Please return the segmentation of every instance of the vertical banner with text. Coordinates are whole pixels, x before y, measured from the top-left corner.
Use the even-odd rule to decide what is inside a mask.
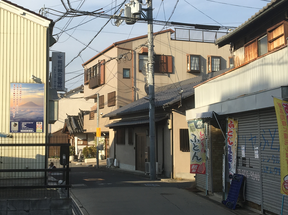
[[[52,52],[52,69],[51,86],[52,88],[57,90],[58,91],[65,91],[65,53],[59,52]]]
[[[238,131],[238,122],[236,119],[228,118],[227,123],[228,123],[227,136],[227,145],[228,153],[227,153],[229,172],[229,176],[235,174],[236,172],[237,151],[237,149],[238,141],[237,143],[238,137],[237,133]]]
[[[204,125],[202,120],[201,119],[199,120],[189,120],[188,123],[189,136],[190,154],[190,173],[197,174],[206,174],[206,168],[205,164],[206,160],[205,147],[205,142]]]
[[[287,195],[288,195],[288,127],[287,123],[288,107],[288,102],[280,99],[274,98],[274,103],[277,120],[278,126],[279,139],[280,149],[280,156],[281,184],[281,193]]]

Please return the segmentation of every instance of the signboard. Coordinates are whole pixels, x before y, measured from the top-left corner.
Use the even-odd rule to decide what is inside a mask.
[[[38,84],[16,83],[11,83],[10,88],[10,133],[35,133],[33,132],[41,133],[43,132],[44,124],[44,84]]]
[[[101,129],[102,128],[98,127],[96,129],[96,137],[101,137]]]
[[[237,150],[237,146],[238,142],[237,143],[238,135],[237,136],[238,128],[238,121],[234,119],[230,118],[228,118],[227,135],[227,142],[228,154],[227,152],[228,158],[229,176],[235,174],[236,172]]]
[[[202,120],[192,120],[188,121],[189,138],[190,152],[190,173],[197,174],[206,174],[206,168],[205,164],[206,160],[205,146],[205,142],[204,125]]]
[[[288,102],[275,98],[274,99],[274,103],[277,120],[278,126],[279,139],[280,147],[280,162],[281,182],[281,193],[284,194],[288,195],[288,153],[287,155],[288,149],[288,127],[287,123],[288,107]]]
[[[52,88],[57,90],[58,91],[65,91],[65,53],[61,52],[52,52],[52,71],[51,84]]]

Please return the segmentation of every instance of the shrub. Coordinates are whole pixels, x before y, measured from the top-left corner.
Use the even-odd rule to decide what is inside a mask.
[[[69,146],[69,155],[71,156],[75,155],[75,146]]]
[[[83,152],[82,150],[84,157],[85,158],[96,158],[96,154],[97,150],[95,146],[91,146],[89,147],[85,146],[87,147],[83,148]]]

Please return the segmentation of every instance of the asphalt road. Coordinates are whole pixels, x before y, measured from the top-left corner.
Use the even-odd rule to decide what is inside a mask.
[[[161,180],[151,181],[147,176],[139,174],[140,175],[125,172],[113,169],[108,169],[102,166],[98,169],[94,167],[79,167],[71,167],[71,176],[70,178],[72,186],[71,191],[73,197],[82,210],[83,214],[98,215],[160,215],[164,214],[166,215],[189,214],[206,215],[217,214],[226,215],[235,214],[235,212],[226,208],[221,204],[210,200],[198,194],[196,189],[193,188],[193,182],[183,181],[178,182],[169,180],[159,181]]]

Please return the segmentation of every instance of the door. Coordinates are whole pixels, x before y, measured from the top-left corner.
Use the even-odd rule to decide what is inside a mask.
[[[136,170],[145,171],[145,161],[147,160],[146,145],[146,135],[144,134],[136,134]]]

